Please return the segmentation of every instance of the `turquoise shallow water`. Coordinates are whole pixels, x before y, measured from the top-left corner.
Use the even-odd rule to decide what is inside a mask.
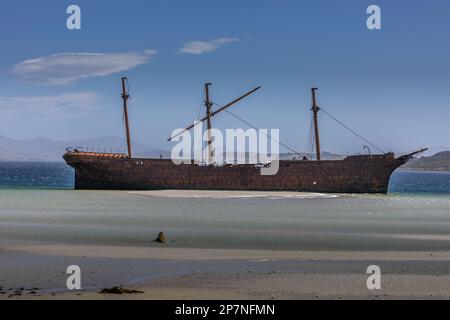
[[[138,196],[121,192],[53,190],[1,190],[0,195],[0,240],[93,244],[137,245],[150,246],[159,231],[165,231],[172,247],[245,248],[299,250],[447,250],[450,246],[450,196],[362,195],[346,195],[335,198],[297,199],[180,199]]]
[[[3,163],[0,167],[0,240],[92,244],[139,245],[154,245],[152,241],[159,231],[165,231],[173,247],[241,248],[281,249],[292,250],[447,250],[450,246],[450,174],[407,172],[398,172],[392,177],[389,195],[340,195],[336,197],[261,199],[209,199],[187,198],[179,199],[141,196],[118,192],[70,190],[73,184],[73,171],[63,164]]]

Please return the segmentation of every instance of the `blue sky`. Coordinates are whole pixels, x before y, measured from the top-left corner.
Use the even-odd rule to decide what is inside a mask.
[[[405,152],[420,146],[450,145],[450,23],[450,3],[446,1],[378,1],[329,1],[323,0],[197,1],[141,0],[119,1],[45,0],[39,1],[3,0],[0,5],[0,39],[2,44],[0,54],[0,134],[19,139],[40,136],[64,140],[104,136],[123,136],[120,93],[120,76],[129,76],[131,89],[130,113],[133,139],[151,146],[171,149],[165,140],[174,129],[190,124],[198,116],[204,82],[212,82],[212,99],[222,105],[258,85],[264,86],[261,90],[234,108],[233,112],[260,128],[279,128],[282,141],[300,151],[304,150],[310,119],[310,87],[319,86],[319,105],[385,150]],[[322,114],[320,120],[323,150],[348,153],[360,152],[364,144]],[[82,12],[82,31],[69,31],[66,27],[66,8],[71,4],[80,5]],[[369,31],[366,26],[366,9],[371,4],[380,5],[382,12],[382,30]],[[214,119],[215,128],[247,127],[226,114]]]

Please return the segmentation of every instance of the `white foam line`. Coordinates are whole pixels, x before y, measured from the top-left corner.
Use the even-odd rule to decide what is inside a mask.
[[[159,190],[155,191],[129,191],[126,193],[130,194],[154,197],[171,198],[191,198],[202,199],[206,198],[211,199],[266,199],[271,200],[294,199],[329,199],[338,198],[339,196],[334,194],[287,192],[275,192],[271,191],[266,192],[256,191],[231,191],[191,190]]]

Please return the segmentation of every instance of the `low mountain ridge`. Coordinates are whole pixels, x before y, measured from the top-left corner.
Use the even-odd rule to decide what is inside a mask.
[[[126,144],[123,139],[115,137],[102,137],[90,139],[83,139],[68,141],[63,141],[39,137],[31,139],[18,140],[0,136],[0,161],[63,161],[62,157],[68,147],[76,148],[83,148],[83,150],[89,150],[103,152],[125,152],[126,148]],[[170,154],[165,150],[151,147],[138,143],[133,143],[133,152],[136,156],[147,157],[158,157],[162,154],[165,158]]]
[[[402,169],[415,170],[429,171],[446,172],[450,172],[450,151],[444,151],[436,154],[432,156],[426,157],[422,157],[418,159],[413,160],[402,166]]]

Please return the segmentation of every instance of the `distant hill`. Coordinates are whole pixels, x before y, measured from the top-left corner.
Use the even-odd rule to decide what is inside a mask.
[[[443,172],[450,172],[450,151],[444,151],[436,154],[432,156],[418,158],[420,159],[413,160],[402,166],[402,169],[415,170],[438,171]]]
[[[426,151],[421,155],[424,157],[430,157],[437,154],[441,152],[448,151],[450,151],[450,147],[446,146],[432,146]]]
[[[67,147],[83,147],[83,150],[90,150],[104,152],[125,152],[126,146],[124,139],[113,137],[100,137],[96,138],[66,141],[57,140],[40,137],[32,139],[17,140],[8,138],[0,135],[0,161],[42,161],[46,162],[53,161],[63,161],[62,157],[65,152]],[[413,170],[446,171],[450,172],[450,151],[444,151],[431,156],[425,156],[419,159],[411,161],[402,167],[402,169]],[[137,143],[133,143],[133,155],[141,157],[158,158],[161,154],[165,158],[170,158],[170,151],[160,149]],[[345,158],[345,155],[322,152],[322,159],[327,160],[339,160]],[[299,159],[300,157],[291,153],[281,153],[279,159],[284,160],[295,158]],[[315,155],[307,154],[308,159],[315,159]],[[437,151],[446,147],[435,147]]]
[[[126,146],[124,139],[113,137],[102,137],[87,139],[64,141],[39,137],[32,139],[26,139],[20,140],[8,138],[0,135],[0,161],[41,161],[46,162],[63,161],[62,157],[68,147],[80,149],[86,151],[113,152],[125,152]],[[170,151],[152,147],[137,143],[133,143],[133,155],[140,157],[158,158],[161,154],[165,158],[170,158]],[[322,159],[327,160],[337,160],[345,158],[345,155],[334,154],[329,152],[322,152]],[[280,153],[280,160],[289,160],[302,158],[300,156],[290,153]],[[315,159],[315,154],[305,154],[310,159]],[[248,157],[248,155],[238,153],[238,157]]]
[[[49,139],[41,137],[31,139],[19,140],[11,139],[0,135],[0,161],[63,161],[62,157],[65,152],[67,147],[83,147],[85,151],[86,149],[104,152],[118,151],[123,152],[126,150],[126,145],[124,140],[116,137],[101,137],[97,138],[68,141],[64,141]],[[138,156],[145,157],[158,157],[162,154],[165,158],[171,154],[164,150],[147,146],[139,143],[133,143],[133,153]]]

